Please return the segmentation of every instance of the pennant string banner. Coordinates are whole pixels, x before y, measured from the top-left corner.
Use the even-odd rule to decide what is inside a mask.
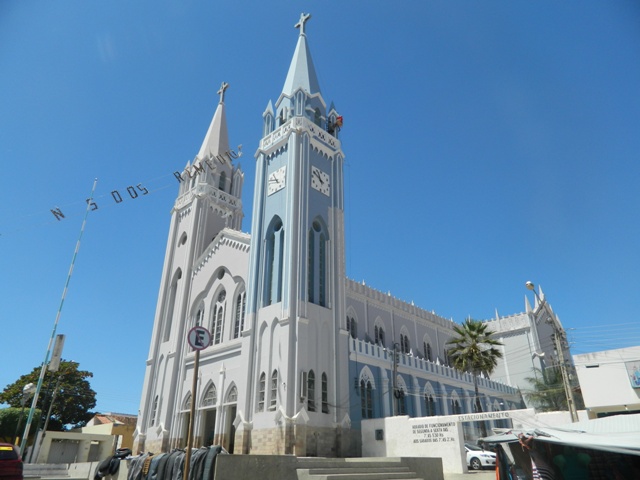
[[[204,159],[194,159],[193,163],[185,168],[182,172],[178,171],[143,182],[132,184],[125,187],[111,190],[109,194],[98,195],[84,201],[84,205],[89,204],[90,211],[95,211],[102,207],[105,200],[110,200],[110,204],[122,204],[128,201],[139,199],[153,193],[170,187],[169,182],[155,187],[150,186],[158,181],[173,177],[179,184],[202,174],[207,170],[216,171],[215,162],[231,165],[232,160],[242,156],[242,145],[238,145],[238,152],[230,150],[221,155],[211,155]],[[72,215],[67,214],[67,207],[72,208],[80,202],[75,202],[61,207],[56,206],[48,210],[56,221],[60,222]],[[35,217],[43,212],[23,216],[23,218]],[[15,231],[30,229],[28,227],[10,230]],[[0,232],[0,236],[6,235],[7,231]],[[43,224],[53,223],[49,221]]]

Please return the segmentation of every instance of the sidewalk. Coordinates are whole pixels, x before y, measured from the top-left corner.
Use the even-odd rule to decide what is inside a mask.
[[[465,474],[446,473],[443,475],[445,480],[495,480],[496,476],[495,470],[489,470],[487,471],[471,471]]]

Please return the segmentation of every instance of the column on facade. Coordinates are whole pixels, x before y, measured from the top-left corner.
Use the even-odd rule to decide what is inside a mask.
[[[224,364],[223,364],[220,369],[218,382],[219,388],[216,400],[216,409],[214,431],[214,444],[220,445],[224,433],[222,425],[223,415],[222,411],[225,395],[225,386],[226,370]]]
[[[418,379],[416,376],[412,376],[412,394],[414,401],[414,416],[419,417],[424,416],[424,412],[422,406],[420,405],[424,403],[421,401],[422,395]]]
[[[383,417],[388,417],[393,415],[393,410],[392,406],[393,398],[393,394],[392,389],[386,370],[383,370],[382,373],[383,377],[381,380],[381,401],[382,413],[381,411]]]

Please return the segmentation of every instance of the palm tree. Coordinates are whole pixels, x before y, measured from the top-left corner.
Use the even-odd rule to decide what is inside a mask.
[[[527,400],[531,402],[536,409],[543,412],[554,411],[568,410],[563,380],[560,369],[550,367],[543,370],[536,368],[534,372],[536,377],[527,377],[525,380],[531,384],[533,389],[524,393]]]
[[[474,381],[475,399],[475,408],[478,413],[482,412],[482,407],[480,401],[477,377],[482,373],[489,375],[496,369],[498,359],[503,357],[502,353],[497,347],[503,345],[500,341],[492,337],[493,332],[487,331],[488,325],[483,322],[469,318],[460,326],[454,326],[455,336],[446,343],[451,346],[448,351],[453,367],[462,372],[471,373]],[[483,437],[487,436],[485,422],[480,422]]]
[[[562,375],[560,368],[551,366],[541,370],[535,367],[534,372],[534,377],[528,377],[524,379],[531,384],[532,389],[525,392],[524,395],[528,401],[532,403],[536,410],[544,412],[555,411],[564,411],[568,410],[567,401]],[[578,388],[572,386],[577,409],[584,408],[581,393]]]

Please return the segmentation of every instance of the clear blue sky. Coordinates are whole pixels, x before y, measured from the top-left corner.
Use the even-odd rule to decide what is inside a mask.
[[[225,96],[231,145],[243,144],[245,232],[250,230],[255,152],[261,131],[261,115],[269,101],[278,99],[299,33],[293,27],[303,10],[312,14],[306,30],[323,94],[345,117],[341,138],[346,159],[347,276],[461,323],[468,315],[479,320],[523,311],[526,279],[541,285],[568,332],[574,354],[640,344],[640,291],[634,277],[640,266],[640,91],[640,6],[634,1],[323,1],[215,2],[195,1],[41,1],[3,0],[0,4],[0,150],[2,169],[0,192],[0,354],[0,389],[43,362],[94,177],[98,210],[90,213],[58,328],[67,338],[63,357],[93,372],[99,411],[137,413],[172,208],[178,185],[172,174],[197,154],[218,101],[217,89],[223,80],[231,85]],[[132,200],[125,190],[140,183],[151,193]],[[66,216],[59,222],[49,211],[57,206]],[[116,189],[125,200],[117,205],[110,194]]]

